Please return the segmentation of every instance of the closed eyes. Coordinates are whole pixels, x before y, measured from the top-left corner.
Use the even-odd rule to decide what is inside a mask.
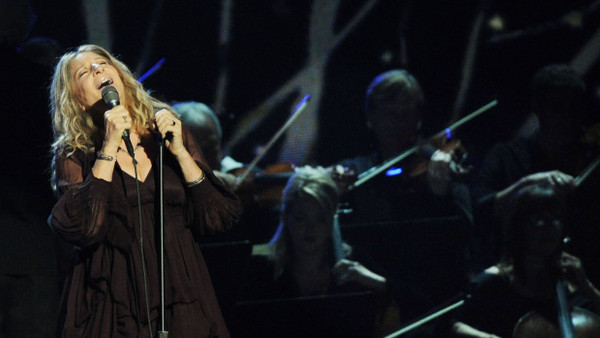
[[[109,64],[106,60],[102,60],[91,64],[91,68],[93,68],[93,65],[100,65],[104,66],[105,65],[109,65]],[[80,78],[87,73],[88,73],[87,67],[86,67],[78,73],[77,77]]]

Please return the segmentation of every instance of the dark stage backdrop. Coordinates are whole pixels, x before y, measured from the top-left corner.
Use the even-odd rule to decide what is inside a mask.
[[[240,161],[249,162],[283,124],[296,103],[306,94],[313,96],[302,117],[260,162],[263,167],[279,161],[328,165],[344,158],[369,151],[371,144],[362,113],[365,89],[375,74],[392,68],[407,68],[419,79],[425,91],[428,104],[423,128],[428,134],[445,128],[453,117],[465,115],[494,99],[499,99],[499,106],[458,130],[456,135],[465,142],[475,164],[492,143],[510,137],[527,114],[528,80],[536,69],[550,62],[570,62],[598,28],[598,11],[589,8],[595,1],[501,1],[381,0],[307,1],[277,0],[255,1],[229,0],[216,1],[152,0],[105,1],[108,15],[108,19],[87,17],[80,0],[32,1],[38,19],[30,36],[47,36],[58,40],[63,47],[70,48],[89,41],[88,19],[95,33],[109,31],[110,50],[141,75],[164,57],[163,65],[147,78],[143,84],[160,98],[169,101],[195,100],[205,102],[217,110],[224,128],[224,143],[230,154]],[[481,15],[481,26],[472,50],[474,57],[465,69],[465,58],[477,15]],[[587,77],[593,88],[598,82],[597,52],[588,59],[591,65]],[[470,71],[463,103],[455,105],[465,70]],[[493,30],[488,24],[494,17],[503,19],[504,30]],[[581,14],[569,18],[568,13]]]

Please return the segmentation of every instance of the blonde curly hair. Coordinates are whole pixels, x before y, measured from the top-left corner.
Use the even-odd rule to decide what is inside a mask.
[[[50,103],[54,137],[52,148],[53,155],[56,157],[66,152],[67,157],[77,150],[81,150],[87,153],[94,152],[101,144],[104,138],[103,126],[95,125],[91,115],[83,110],[74,94],[73,75],[71,71],[71,64],[74,58],[81,53],[88,52],[94,53],[106,59],[108,63],[115,67],[124,85],[126,100],[133,124],[133,129],[142,134],[148,133],[147,129],[154,116],[155,111],[162,109],[168,109],[173,112],[168,105],[152,97],[144,89],[141,83],[137,81],[126,65],[113,56],[106,50],[100,46],[88,44],[80,46],[74,51],[68,52],[61,57],[56,66],[50,87]]]

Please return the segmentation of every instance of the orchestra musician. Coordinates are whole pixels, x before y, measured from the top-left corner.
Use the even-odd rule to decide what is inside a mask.
[[[432,144],[424,144],[421,151],[402,162],[386,174],[382,174],[357,189],[355,194],[348,194],[352,211],[349,222],[384,221],[460,214],[468,222],[471,218],[471,209],[469,191],[463,180],[457,179],[452,170],[453,155],[451,151],[436,149]],[[359,174],[386,160],[390,159],[423,141],[421,132],[422,116],[425,105],[424,93],[417,79],[405,69],[393,69],[377,75],[367,89],[365,104],[367,126],[373,137],[373,153],[341,161],[340,164]]]
[[[273,272],[269,274],[275,282],[276,287],[269,287],[267,298],[314,295],[332,293],[341,286],[354,283],[373,290],[382,291],[386,289],[387,283],[385,278],[372,272],[357,262],[349,260],[353,249],[342,242],[339,226],[335,221],[337,209],[338,193],[336,184],[324,168],[304,166],[297,169],[288,181],[283,193],[279,225],[268,245],[255,245],[254,252],[256,257],[264,257],[272,263]]]
[[[392,285],[388,279],[368,266],[351,246],[343,242],[336,216],[339,196],[337,186],[329,172],[320,167],[302,166],[289,179],[283,191],[279,225],[268,243],[254,245],[251,259],[248,264],[238,300],[280,299],[285,298],[340,294],[362,291],[373,291],[381,304],[380,310],[384,312],[389,311],[386,325],[396,325],[398,319],[393,299],[396,295],[396,286]],[[362,306],[359,304],[348,304],[348,306]],[[382,316],[379,324],[384,325]]]
[[[560,310],[567,310],[570,316],[577,315],[581,320],[574,321],[577,337],[595,337],[599,335],[600,292],[588,278],[580,259],[564,250],[564,231],[567,207],[564,195],[558,192],[548,183],[525,185],[516,192],[508,208],[509,212],[502,218],[504,238],[504,253],[501,261],[484,272],[476,279],[471,295],[467,299],[464,307],[460,309],[453,327],[454,335],[467,337],[561,337],[557,317]],[[558,287],[564,282],[566,297],[570,303],[563,309],[557,308]],[[540,332],[555,332],[556,335],[545,335]],[[582,307],[576,313],[574,305]]]
[[[422,117],[425,106],[424,92],[416,78],[405,69],[393,69],[377,75],[366,90],[365,109],[367,125],[373,136],[373,149],[371,153],[344,160],[338,164],[359,174],[419,144],[423,145],[419,151],[392,167],[391,171],[375,176],[369,181],[342,194],[343,208],[349,209],[349,213],[340,214],[342,233],[358,228],[358,234],[345,237],[353,246],[362,248],[371,255],[373,260],[382,265],[390,278],[407,283],[418,296],[415,303],[405,305],[414,310],[413,314],[421,314],[435,305],[447,300],[465,287],[468,271],[468,233],[471,222],[471,202],[468,186],[463,176],[452,170],[454,159],[453,152],[437,148],[424,140],[421,130]],[[443,254],[447,263],[442,264],[440,245],[434,244],[436,240],[442,242],[444,247],[453,246],[450,250],[455,256]],[[438,275],[435,283],[432,274]],[[423,264],[428,259],[433,264]],[[377,236],[385,229],[385,235]],[[422,225],[410,224],[420,221]],[[416,241],[406,240],[413,237]],[[424,238],[433,238],[432,242]]]
[[[485,158],[472,190],[476,226],[482,233],[482,247],[492,248],[480,254],[486,256],[487,265],[493,264],[500,258],[502,234],[501,225],[497,223],[501,215],[506,213],[513,197],[523,187],[542,183],[551,185],[557,192],[569,195],[568,202],[569,217],[573,219],[567,231],[572,240],[572,251],[583,260],[588,269],[591,279],[597,282],[600,277],[600,265],[597,239],[600,234],[600,215],[596,207],[599,197],[597,193],[598,175],[591,174],[581,185],[576,184],[577,178],[597,155],[597,142],[583,142],[585,126],[591,119],[585,105],[586,86],[580,75],[566,64],[552,64],[538,70],[532,81],[532,110],[537,118],[538,125],[529,135],[520,137],[505,143],[496,144]]]

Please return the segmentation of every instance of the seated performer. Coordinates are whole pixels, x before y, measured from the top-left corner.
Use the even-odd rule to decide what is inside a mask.
[[[563,246],[566,206],[563,196],[548,185],[527,185],[516,192],[504,221],[504,256],[500,263],[486,270],[478,279],[471,295],[457,317],[453,330],[456,335],[470,337],[538,337],[525,334],[520,336],[534,325],[534,330],[539,331],[546,327],[552,328],[558,337],[557,308],[557,286],[561,291],[563,286],[569,302],[568,307],[569,314],[585,318],[592,326],[583,328],[576,320],[575,330],[593,329],[596,337],[600,332],[600,322],[596,314],[600,313],[600,292],[589,280],[579,259],[565,251]],[[572,304],[587,307],[595,313],[582,309],[571,311]]]
[[[586,264],[591,279],[597,283],[600,279],[600,264],[598,247],[596,240],[600,234],[600,214],[596,206],[599,200],[597,192],[600,182],[597,174],[592,173],[583,183],[577,184],[577,176],[581,175],[598,154],[596,141],[586,142],[585,124],[591,117],[585,106],[586,85],[580,75],[567,65],[555,64],[541,68],[535,75],[532,81],[532,109],[538,119],[538,126],[530,135],[495,145],[485,158],[474,185],[472,193],[474,204],[475,225],[482,233],[483,247],[491,248],[481,254],[487,256],[487,264],[494,264],[499,258],[501,253],[502,227],[497,221],[509,211],[508,207],[515,195],[522,187],[539,184],[548,184],[558,192],[567,195],[569,217],[574,219],[570,228],[564,229],[572,239],[572,251]]]
[[[335,221],[337,208],[338,194],[336,185],[327,172],[321,168],[301,167],[289,180],[283,193],[279,225],[269,244],[255,245],[253,253],[255,259],[268,261],[267,267],[273,271],[267,274],[260,273],[260,277],[266,277],[271,283],[258,283],[249,290],[259,298],[271,298],[316,295],[342,291],[350,285],[361,288],[382,291],[386,290],[387,282],[385,278],[371,271],[358,262],[349,260],[351,251],[350,247],[342,242],[339,227]],[[257,289],[260,285],[264,286],[263,291]]]
[[[431,218],[437,216],[446,216],[459,214],[467,220],[471,218],[470,196],[466,184],[459,179],[459,168],[453,164],[453,153],[437,149],[432,145],[426,144],[414,155],[409,157],[393,166],[393,170],[380,174],[356,189],[356,193],[349,194],[349,206],[353,211],[348,218],[352,222],[396,221],[400,219]],[[359,174],[414,147],[422,141],[421,128],[422,113],[425,105],[424,94],[419,83],[414,76],[405,70],[394,69],[380,74],[374,78],[367,90],[365,108],[367,126],[374,137],[374,150],[371,154],[341,161],[340,164]]]
[[[349,213],[340,215],[340,221],[346,240],[355,247],[360,247],[382,265],[388,274],[398,280],[410,280],[413,289],[431,299],[427,303],[431,306],[444,302],[463,290],[467,280],[469,241],[469,233],[471,226],[471,200],[463,169],[459,170],[452,152],[443,151],[424,141],[421,131],[421,121],[425,103],[423,91],[417,79],[406,70],[395,69],[378,74],[367,88],[365,110],[368,127],[374,138],[374,148],[371,154],[341,161],[340,165],[360,174],[419,145],[418,150],[412,155],[392,166],[391,170],[375,176],[370,180],[342,195],[343,208],[348,208]],[[425,306],[413,308],[416,316],[429,309]]]
[[[377,312],[378,319],[375,324],[380,330],[386,325],[393,329],[398,322],[398,313],[393,301],[396,290],[385,277],[368,268],[355,258],[356,254],[347,244],[343,243],[336,219],[338,196],[337,186],[327,171],[321,168],[301,167],[293,174],[285,188],[283,194],[279,225],[270,243],[255,245],[239,300],[284,299],[288,298],[346,294],[354,292],[371,291],[379,304]],[[357,306],[357,304],[348,304],[348,306]]]

